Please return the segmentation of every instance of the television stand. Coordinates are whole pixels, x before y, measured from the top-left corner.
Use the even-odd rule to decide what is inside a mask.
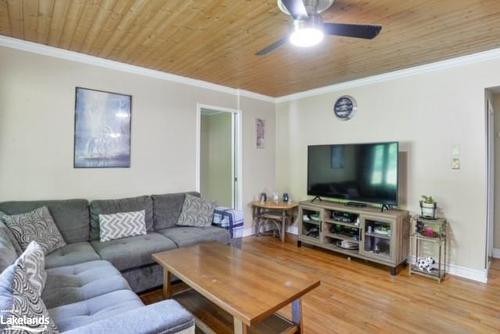
[[[408,211],[396,209],[386,210],[381,213],[380,208],[370,207],[355,207],[340,203],[325,201],[304,201],[299,203],[299,211],[297,220],[299,231],[297,246],[308,245],[315,246],[342,254],[349,258],[358,258],[388,266],[392,275],[397,274],[396,268],[406,262],[409,250],[410,221]]]
[[[347,206],[352,207],[365,208],[369,206],[365,203],[355,202],[348,202],[344,204]]]

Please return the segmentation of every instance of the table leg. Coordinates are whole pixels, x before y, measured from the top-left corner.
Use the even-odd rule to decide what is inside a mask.
[[[281,234],[280,238],[283,243],[285,241],[286,225],[287,215],[286,210],[283,210],[282,213],[282,222],[281,230]]]
[[[235,317],[234,320],[234,334],[248,334],[248,329],[247,325],[243,324],[241,320]]]
[[[165,268],[164,267],[164,272],[163,291],[163,297],[166,299],[168,299],[172,297],[172,283],[171,285],[172,276],[171,272],[170,272]]]
[[[292,302],[292,319],[293,323],[297,325],[298,329],[297,333],[301,334],[304,333],[303,328],[302,310],[302,306],[301,299],[298,299]]]

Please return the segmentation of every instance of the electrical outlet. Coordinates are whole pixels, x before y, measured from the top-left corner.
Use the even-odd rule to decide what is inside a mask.
[[[455,170],[461,169],[460,168],[460,159],[458,158],[453,158],[452,160],[452,164],[451,168]]]

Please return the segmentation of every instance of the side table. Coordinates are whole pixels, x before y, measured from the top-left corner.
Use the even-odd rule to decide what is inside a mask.
[[[409,274],[416,274],[435,279],[439,282],[441,282],[446,274],[447,258],[447,221],[443,218],[430,219],[418,216],[416,216],[411,218],[413,224],[412,232],[410,236],[415,253],[415,264],[411,264],[409,267]],[[438,253],[433,256],[436,256],[434,265],[430,266],[429,270],[419,268],[418,263],[418,259],[424,259],[426,254],[428,256],[433,251]]]
[[[287,222],[291,224],[293,222],[293,218],[298,207],[298,203],[292,202],[281,202],[267,201],[265,202],[255,201],[250,204],[252,208],[253,221],[256,229],[256,234],[259,235],[261,222],[270,221],[274,222],[279,232],[281,241],[284,242]]]

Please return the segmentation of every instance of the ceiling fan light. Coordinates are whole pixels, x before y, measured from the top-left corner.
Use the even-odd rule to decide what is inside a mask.
[[[291,44],[298,47],[311,47],[318,44],[324,39],[324,35],[323,31],[317,28],[311,27],[302,28],[296,29],[292,32],[289,38]]]

